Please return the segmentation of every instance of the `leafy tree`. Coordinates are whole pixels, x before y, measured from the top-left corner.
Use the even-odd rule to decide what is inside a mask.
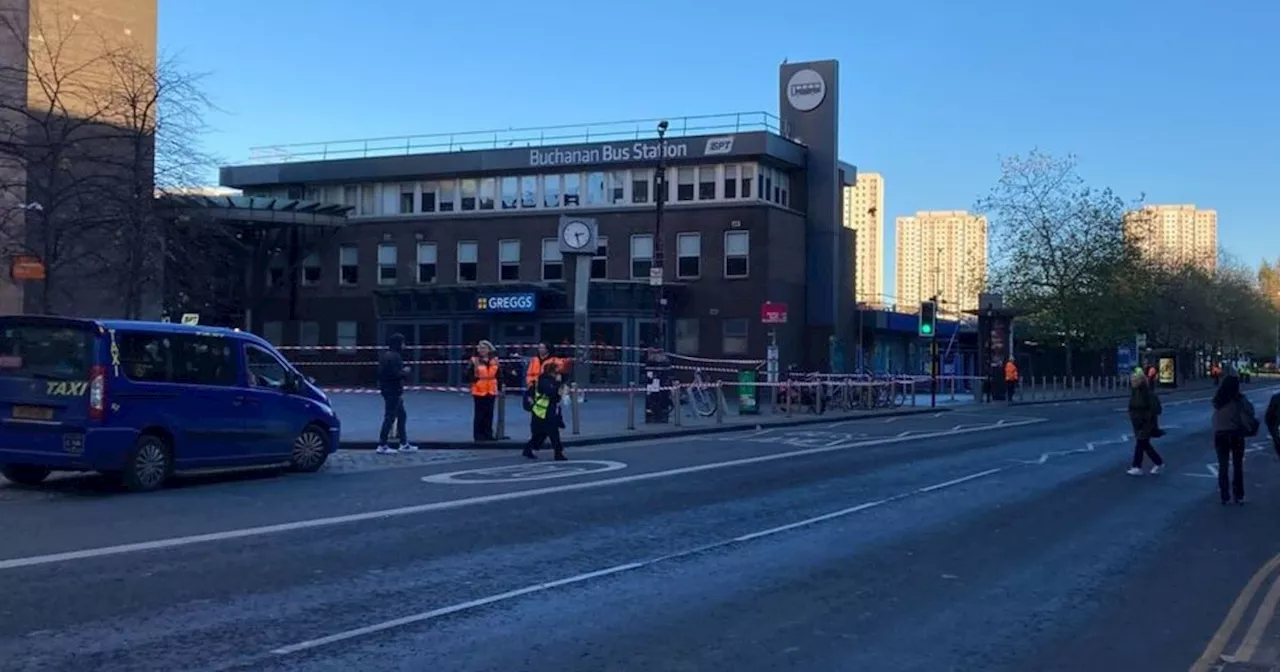
[[[1029,321],[1033,331],[1065,345],[1066,371],[1070,375],[1072,350],[1114,343],[1130,327],[1132,307],[1128,293],[1118,294],[1113,291],[1132,271],[1135,250],[1127,243],[1124,233],[1125,202],[1109,190],[1098,191],[1087,186],[1078,174],[1075,157],[1058,158],[1035,150],[1027,155],[1004,158],[998,183],[975,207],[989,218],[992,252],[987,286],[1004,293],[1009,302],[1031,312]]]

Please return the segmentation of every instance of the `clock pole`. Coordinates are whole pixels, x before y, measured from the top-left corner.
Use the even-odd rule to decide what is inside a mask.
[[[559,226],[559,245],[562,255],[573,261],[573,285],[574,345],[573,379],[579,390],[587,387],[589,382],[590,360],[590,333],[588,307],[591,261],[598,249],[598,222],[592,218],[574,218],[562,215]]]
[[[668,122],[664,120],[657,125],[659,144],[659,153],[654,180],[656,205],[650,280],[650,284],[655,287],[655,347],[665,353],[667,349],[666,328],[666,299],[663,286],[664,274],[664,251],[662,231],[663,218],[668,189],[666,178],[666,143],[665,134],[668,128]]]

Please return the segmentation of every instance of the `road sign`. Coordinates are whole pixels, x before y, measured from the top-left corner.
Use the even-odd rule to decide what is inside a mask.
[[[1147,335],[1144,333],[1137,333],[1135,339],[1136,347],[1140,350],[1146,349],[1148,344],[1147,339]]]
[[[661,286],[663,283],[663,268],[651,268],[649,272],[649,284],[652,286]]]
[[[761,322],[765,324],[787,324],[787,319],[788,308],[787,304],[778,302],[764,302],[761,306]]]
[[[181,318],[181,324],[185,325],[194,326],[199,324],[199,313],[184,313]]]

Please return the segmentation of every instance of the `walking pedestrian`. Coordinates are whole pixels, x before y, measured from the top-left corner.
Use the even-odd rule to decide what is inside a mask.
[[[495,356],[493,344],[487,340],[481,340],[477,345],[477,354],[469,360],[467,373],[471,381],[470,390],[473,401],[473,438],[475,442],[495,441],[493,424],[496,401],[499,390],[498,382],[499,362]]]
[[[1233,373],[1229,373],[1222,378],[1213,398],[1212,428],[1214,433],[1214,445],[1218,460],[1218,481],[1220,498],[1223,505],[1233,502],[1238,505],[1244,504],[1243,462],[1245,451],[1245,438],[1257,435],[1259,425],[1253,405],[1241,392],[1239,377]]]
[[[403,400],[405,378],[409,371],[403,360],[404,335],[398,333],[394,333],[388,338],[388,348],[379,355],[379,389],[384,402],[384,413],[376,453],[383,454],[417,451],[417,447],[409,443],[406,424],[407,417]],[[393,424],[398,428],[399,448],[392,448],[389,443],[389,436]]]
[[[535,385],[526,391],[526,402],[531,415],[531,436],[522,453],[526,459],[537,459],[535,452],[541,449],[542,445],[549,440],[554,452],[554,459],[558,461],[567,461],[559,432],[565,426],[561,410],[561,378],[558,362],[552,361],[543,364],[542,372]]]
[[[559,364],[559,360],[552,356],[549,347],[544,341],[537,345],[537,350],[534,357],[530,361],[527,369],[525,385],[526,389],[535,387],[547,364],[554,362]]]
[[[1016,363],[1011,356],[1006,362],[1004,368],[1004,375],[1006,387],[1006,401],[1011,405],[1014,403],[1015,393],[1019,383],[1019,372]]]
[[[1149,457],[1153,464],[1150,473],[1156,475],[1163,471],[1164,461],[1151,443],[1152,439],[1162,434],[1158,426],[1158,420],[1162,410],[1162,405],[1148,377],[1141,374],[1136,374],[1131,377],[1131,392],[1128,407],[1128,411],[1133,429],[1135,442],[1131,468],[1126,472],[1132,476],[1141,476],[1144,457]]]

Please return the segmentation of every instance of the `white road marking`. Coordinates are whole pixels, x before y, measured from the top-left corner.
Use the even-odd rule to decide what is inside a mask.
[[[424,476],[419,479],[425,483],[455,485],[484,485],[502,483],[517,483],[568,477],[600,474],[625,469],[628,465],[622,462],[603,460],[572,460],[556,462],[532,462],[521,464],[475,469],[471,469]]]
[[[1219,465],[1215,463],[1209,463],[1205,465],[1207,473],[1184,473],[1183,475],[1191,477],[1217,479],[1219,472]],[[1255,442],[1245,449],[1246,456],[1266,450],[1270,445],[1264,442]]]
[[[1011,460],[1022,464],[1042,465],[1048,462],[1051,458],[1079,454],[1096,452],[1098,446],[1121,444],[1126,443],[1131,439],[1131,435],[1123,434],[1117,439],[1103,440],[1087,443],[1084,448],[1056,451],[1051,451],[1043,453],[1036,459],[1032,460]]]
[[[447,616],[479,607],[510,600],[527,595],[543,592],[592,580],[642,569],[673,560],[680,559],[771,536],[872,509],[913,496],[936,491],[999,473],[1004,468],[995,468],[886,498],[867,502],[833,512],[795,522],[758,531],[645,560],[626,563],[549,582],[542,583],[374,624],[276,648],[270,652],[277,655],[286,655],[309,650]]]
[[[976,427],[962,430],[914,434],[908,437],[892,437],[757,456],[590,481],[551,486],[366,512],[254,527],[34,556],[0,560],[0,571],[188,546],[197,544],[240,539],[426,513],[576,491],[594,489],[716,470],[821,454],[855,448],[953,436],[1042,423],[1047,419],[1033,418],[999,427]]]

